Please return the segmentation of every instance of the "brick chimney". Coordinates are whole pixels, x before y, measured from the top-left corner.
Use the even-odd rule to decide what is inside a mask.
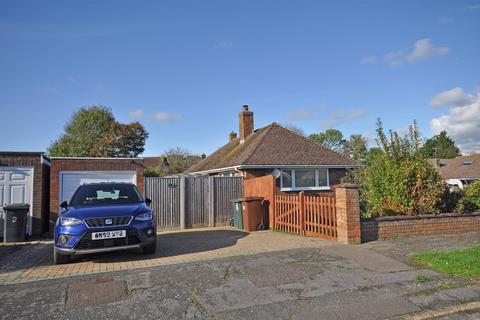
[[[229,135],[229,142],[230,142],[236,139],[237,137],[237,133],[232,131]]]
[[[248,105],[243,105],[242,110],[239,114],[239,124],[240,142],[243,143],[246,138],[252,133],[253,133],[254,127],[253,112],[249,111],[249,109]]]

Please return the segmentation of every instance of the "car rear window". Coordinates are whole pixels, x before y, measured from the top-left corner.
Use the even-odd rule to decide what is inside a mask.
[[[118,204],[139,203],[144,201],[142,196],[136,186],[127,184],[106,184],[104,185],[86,185],[79,187],[71,199],[70,206],[85,206],[103,204],[109,205],[110,204]]]

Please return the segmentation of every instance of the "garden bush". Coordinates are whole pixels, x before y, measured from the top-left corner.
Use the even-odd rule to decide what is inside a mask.
[[[363,215],[367,217],[391,215],[413,215],[440,212],[446,188],[445,182],[432,165],[427,162],[421,149],[420,133],[415,122],[409,127],[409,134],[402,137],[396,132],[390,131],[388,139],[384,132],[382,124],[378,119],[377,126],[377,139],[378,147],[371,150],[367,158],[365,166],[347,176],[347,181],[359,184],[361,188],[360,193]]]

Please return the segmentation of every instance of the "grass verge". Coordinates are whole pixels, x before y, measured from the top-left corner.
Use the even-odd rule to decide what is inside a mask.
[[[455,276],[467,277],[471,278],[480,277],[480,245],[460,250],[425,252],[417,254],[412,257],[412,261],[416,264],[424,265],[444,274]]]

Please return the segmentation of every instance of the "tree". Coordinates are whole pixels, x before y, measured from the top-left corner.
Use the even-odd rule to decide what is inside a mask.
[[[139,122],[135,122],[128,124],[121,124],[117,122],[114,122],[105,136],[101,138],[93,148],[92,152],[93,156],[100,157],[125,157],[123,158],[135,157],[140,154],[143,153],[145,141],[148,137],[148,133]]]
[[[361,200],[366,216],[397,214],[405,214],[412,215],[426,213],[437,213],[442,203],[446,188],[446,184],[435,169],[426,160],[420,147],[420,133],[415,122],[410,126],[409,135],[401,136],[396,132],[390,131],[388,137],[384,132],[382,124],[378,119],[377,124],[377,138],[378,148],[368,154],[366,165],[361,168],[354,174],[349,176],[352,182],[361,185]]]
[[[438,158],[445,159],[454,158],[460,154],[460,149],[456,146],[454,141],[448,136],[446,130],[439,133],[441,134],[436,135],[429,139],[427,139],[423,147],[423,152],[427,158]]]
[[[283,125],[283,127],[302,136],[306,136],[304,130],[301,128],[297,126],[290,124],[285,124],[287,125]]]
[[[116,121],[110,108],[102,106],[93,106],[91,107],[84,107],[75,112],[69,121],[65,126],[65,133],[59,138],[52,143],[48,150],[49,156],[88,157],[136,157],[144,151],[145,142],[148,137],[148,133],[140,123],[136,122],[128,124],[122,124]]]
[[[338,152],[343,153],[344,151],[344,146],[345,140],[344,140],[342,132],[336,129],[327,129],[327,131],[309,135],[308,138],[314,141],[322,144],[328,148]]]
[[[162,167],[150,168],[146,171],[145,175],[150,176],[159,176],[169,174],[174,174],[181,173],[185,171],[198,162],[203,158],[197,155],[193,155],[189,150],[179,147],[168,149],[162,156],[163,158],[163,163]]]
[[[345,141],[343,145],[344,154],[348,156],[352,159],[360,161],[365,161],[368,153],[367,144],[366,138],[359,134],[352,134],[349,140]]]

